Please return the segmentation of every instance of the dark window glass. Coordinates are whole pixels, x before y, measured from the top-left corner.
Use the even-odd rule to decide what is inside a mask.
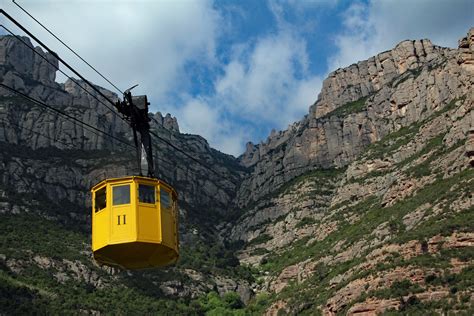
[[[150,185],[147,185],[139,184],[138,190],[139,196],[139,201],[145,203],[149,203],[154,204],[155,202],[155,187]]]
[[[171,200],[170,193],[166,190],[163,188],[161,188],[160,191],[160,202],[162,207],[166,208],[170,208],[171,206]]]
[[[106,187],[103,188],[95,192],[95,212],[97,212],[105,208],[106,206]]]
[[[130,202],[130,185],[126,185],[114,186],[113,189],[113,205],[129,204]]]

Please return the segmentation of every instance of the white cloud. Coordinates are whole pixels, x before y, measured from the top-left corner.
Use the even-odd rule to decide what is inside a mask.
[[[175,113],[179,118],[180,129],[183,131],[191,132],[202,136],[208,140],[212,146],[227,153],[237,156],[242,153],[242,143],[251,136],[243,127],[225,118],[225,113],[213,104],[207,103],[214,101],[210,99],[205,100],[200,98],[190,98],[181,109],[175,109]]]
[[[242,153],[245,142],[250,139],[254,131],[264,126],[270,126],[283,129],[290,123],[300,118],[307,113],[309,105],[314,101],[321,86],[321,78],[308,74],[308,60],[305,41],[293,33],[283,31],[279,33],[258,39],[256,43],[248,43],[245,47],[237,43],[238,49],[234,49],[233,58],[223,68],[225,73],[216,80],[214,92],[208,95],[202,95],[188,102],[179,112],[179,118],[184,131],[198,131],[208,139],[212,145],[228,153],[238,155]],[[227,114],[238,118],[234,121],[226,120]],[[209,117],[204,119],[201,115]]]
[[[203,64],[215,62],[215,47],[219,32],[220,16],[209,1],[83,1],[79,0],[65,1],[25,1],[20,3],[89,62],[95,66],[123,90],[135,84],[140,84],[135,93],[146,93],[157,103],[170,94],[177,93],[176,89],[186,89],[191,79],[184,72],[184,66],[191,61],[198,61]],[[47,44],[78,69],[80,73],[95,83],[109,88],[111,87],[83,64],[9,1],[5,6],[5,10],[17,19]]]
[[[399,42],[408,39],[422,39],[427,38],[437,45],[452,47],[457,47],[457,39],[463,36],[472,25],[472,18],[474,11],[474,5],[471,0],[439,0],[433,1],[423,0],[376,1],[372,0],[367,4],[357,2],[351,5],[342,16],[345,28],[343,33],[335,37],[335,43],[338,49],[338,53],[328,58],[329,70],[333,71],[337,68],[346,66],[392,48]]]
[[[185,100],[182,107],[173,110],[179,121],[181,130],[185,132],[197,133],[205,137],[211,145],[225,152],[237,156],[241,154],[247,141],[255,137],[255,132],[264,130],[271,127],[283,129],[290,123],[301,118],[308,111],[308,107],[314,102],[322,83],[321,78],[309,75],[308,68],[309,61],[306,51],[306,42],[293,32],[282,30],[278,33],[259,38],[256,42],[238,43],[231,49],[232,55],[229,61],[222,66],[223,74],[214,81],[214,89],[211,93],[198,95],[194,97],[186,96],[181,98]],[[173,108],[169,106],[166,110]]]
[[[308,60],[305,41],[294,34],[289,32],[282,32],[259,39],[253,47],[243,51],[224,67],[224,75],[216,81],[215,87],[216,93],[215,98],[232,113],[242,113],[248,119],[254,122],[264,122],[272,124],[276,127],[281,128],[292,121],[298,119],[307,111],[308,107],[315,98],[318,91],[318,80],[308,74]],[[310,88],[309,83],[314,84],[312,97],[302,101],[302,94],[307,96],[307,92]]]
[[[180,117],[182,120],[181,127],[185,130],[191,130],[195,133],[200,135],[207,139],[214,138],[218,129],[218,122],[219,120],[218,113],[214,111],[208,104],[198,99],[191,99],[186,104],[180,111]]]

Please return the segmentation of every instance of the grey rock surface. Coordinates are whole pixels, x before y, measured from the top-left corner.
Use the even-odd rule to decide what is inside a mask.
[[[296,176],[314,168],[344,167],[352,161],[369,145],[378,141],[386,135],[403,127],[426,118],[454,99],[463,97],[472,90],[473,79],[472,58],[472,46],[469,41],[470,48],[449,49],[436,46],[427,40],[401,42],[393,49],[343,69],[339,69],[329,74],[328,78],[324,80],[322,90],[315,104],[310,107],[310,113],[300,121],[293,124],[286,130],[271,134],[265,142],[257,145],[248,142],[245,153],[238,158],[244,166],[252,168],[252,173],[246,177],[239,189],[238,198],[238,206],[244,207],[271,192]],[[472,28],[467,36],[472,39]]]

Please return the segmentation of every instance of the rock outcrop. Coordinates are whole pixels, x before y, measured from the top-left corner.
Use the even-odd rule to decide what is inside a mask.
[[[15,89],[24,89],[25,80],[33,80],[47,86],[51,85],[55,85],[56,72],[58,68],[58,61],[56,57],[49,53],[45,53],[39,48],[32,45],[28,37],[22,37],[18,39],[12,36],[2,36],[0,39],[0,67],[1,65],[0,76]],[[18,45],[18,41],[23,41],[26,45]]]
[[[368,145],[378,141],[388,134],[413,123],[425,119],[453,99],[460,98],[471,92],[473,82],[471,60],[472,48],[449,49],[432,45],[427,39],[419,41],[404,41],[391,50],[343,69],[332,72],[324,82],[322,90],[316,102],[310,109],[310,113],[302,120],[291,125],[287,130],[272,134],[265,143],[257,145],[249,143],[246,151],[239,159],[245,166],[253,168],[253,172],[244,181],[239,192],[238,204],[243,207],[249,203],[257,200],[293,178],[313,168],[329,168],[346,166],[357,157]]]

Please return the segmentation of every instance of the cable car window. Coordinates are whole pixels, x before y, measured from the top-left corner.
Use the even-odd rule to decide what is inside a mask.
[[[113,205],[129,204],[130,202],[130,185],[126,184],[128,185],[125,185],[113,186]]]
[[[145,203],[149,203],[154,204],[155,202],[155,187],[150,185],[146,185],[140,184],[139,185],[138,189],[139,201]]]
[[[105,187],[95,192],[95,204],[94,202],[95,208],[95,212],[97,212],[105,208],[106,206],[106,187]]]
[[[170,195],[168,191],[162,188],[160,190],[160,198],[161,206],[165,208],[170,208],[171,206],[171,199]]]

